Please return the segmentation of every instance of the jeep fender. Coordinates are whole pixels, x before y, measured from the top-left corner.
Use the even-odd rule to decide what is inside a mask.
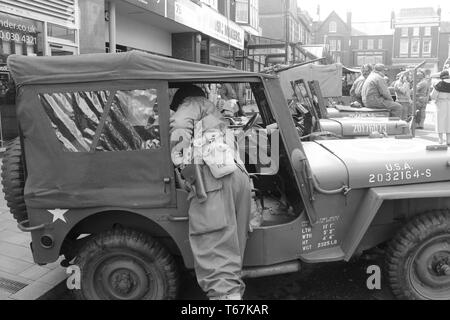
[[[450,186],[448,182],[435,182],[433,183],[428,183],[408,185],[392,186],[370,188],[362,202],[345,238],[343,240],[341,247],[345,255],[344,258],[347,262],[352,257],[375,217],[384,201],[391,200],[411,199],[420,198],[450,198]]]
[[[65,216],[68,223],[64,224],[61,220],[54,223],[47,223],[46,227],[32,232],[33,248],[33,254],[35,262],[39,264],[44,264],[56,261],[60,255],[64,253],[64,246],[74,236],[81,234],[95,234],[103,232],[112,228],[117,224],[121,225],[128,228],[139,230],[161,240],[163,244],[167,245],[170,252],[176,255],[181,255],[186,266],[193,266],[192,255],[188,239],[188,227],[187,223],[174,223],[169,220],[171,215],[177,215],[177,209],[155,209],[151,210],[115,208],[97,208],[95,209],[85,209],[69,210]],[[51,237],[54,242],[50,248],[46,248],[41,245],[41,238],[46,235]],[[33,212],[34,217],[42,217],[44,209],[36,209],[31,211],[39,210],[41,212]],[[32,225],[36,225],[44,221],[32,221]]]

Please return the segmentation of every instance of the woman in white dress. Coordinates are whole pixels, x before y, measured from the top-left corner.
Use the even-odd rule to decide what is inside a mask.
[[[437,117],[436,130],[438,134],[440,144],[444,144],[444,133],[446,136],[446,141],[447,145],[450,145],[450,79],[448,70],[441,71],[440,77],[441,81],[435,85],[432,92],[431,97],[435,101],[437,113]]]

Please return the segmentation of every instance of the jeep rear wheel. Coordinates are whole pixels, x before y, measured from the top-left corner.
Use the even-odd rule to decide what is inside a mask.
[[[142,233],[125,229],[116,229],[98,235],[88,241],[81,250],[74,263],[79,266],[81,271],[81,290],[74,290],[76,298],[84,300],[152,300],[175,299],[178,287],[178,274],[174,259],[164,247],[151,237]]]
[[[447,210],[420,215],[415,218],[404,227],[391,242],[387,259],[388,267],[389,279],[393,292],[397,298],[403,299],[420,300],[450,300],[450,212]]]
[[[24,197],[24,191],[25,181],[24,168],[22,158],[22,153],[20,139],[16,138],[7,145],[2,161],[2,171],[1,175],[2,179],[3,191],[5,195],[5,199],[10,210],[11,214],[13,214],[14,218],[17,222],[21,222],[27,219],[27,212]]]

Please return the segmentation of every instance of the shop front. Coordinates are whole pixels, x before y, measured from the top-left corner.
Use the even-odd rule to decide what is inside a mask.
[[[79,31],[77,17],[77,0],[53,1],[48,0],[32,1],[18,1],[0,0],[0,107],[1,142],[8,140],[17,136],[17,127],[14,102],[14,88],[6,64],[8,56],[14,54],[31,56],[54,55],[70,55],[79,53]]]
[[[191,30],[182,34],[176,34],[172,35],[173,56],[177,58],[226,67],[237,67],[235,63],[235,57],[238,52],[244,50],[245,30],[234,22],[214,9],[215,6],[202,5],[188,0],[176,0],[168,3],[167,10],[167,17],[176,22],[187,27]]]

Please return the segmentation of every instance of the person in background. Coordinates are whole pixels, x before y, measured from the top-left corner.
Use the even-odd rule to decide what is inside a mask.
[[[387,70],[383,64],[375,64],[373,70],[367,78],[363,85],[362,90],[362,99],[365,107],[379,109],[385,109],[389,110],[391,117],[397,117],[401,118],[404,113],[402,105],[396,102],[394,102],[390,93],[386,82],[384,78],[385,76],[384,72]]]
[[[352,106],[358,107],[358,103],[360,108],[363,106],[362,95],[362,88],[365,81],[372,71],[372,67],[370,64],[366,64],[361,67],[361,74],[354,82],[350,90],[350,95],[355,103],[352,103]]]
[[[404,72],[399,75],[399,79],[395,82],[394,87],[396,98],[396,102],[400,103],[404,107],[403,112],[402,119],[411,119],[413,113],[411,95],[409,72]]]
[[[422,70],[418,70],[417,74],[416,97],[415,105],[416,119],[417,129],[423,129],[426,116],[426,107],[428,103],[429,99],[430,87],[430,81],[425,76],[425,72]]]
[[[228,100],[233,99],[237,99],[237,96],[236,91],[235,91],[230,83],[223,83],[219,85],[219,88],[218,93],[221,99]]]
[[[432,91],[431,95],[431,99],[435,100],[437,116],[436,119],[436,130],[438,134],[440,144],[444,144],[444,133],[446,136],[446,141],[447,145],[450,145],[450,79],[448,70],[441,71],[440,77],[441,81],[435,85]]]

